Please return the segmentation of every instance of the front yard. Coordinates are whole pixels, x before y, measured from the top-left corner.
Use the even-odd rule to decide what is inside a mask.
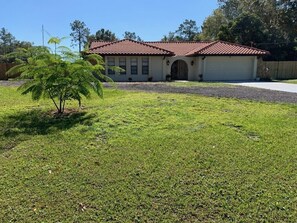
[[[81,113],[71,112],[63,117],[53,117],[51,103],[47,101],[32,102],[29,96],[20,96],[15,87],[0,87],[0,179],[0,222],[295,222],[297,218],[297,164],[296,160],[297,146],[296,140],[297,110],[296,104],[285,104],[247,101],[238,99],[215,98],[186,94],[138,92],[107,89],[104,100],[97,99],[95,95],[91,101],[82,101],[85,107]],[[71,106],[76,109],[77,104]]]

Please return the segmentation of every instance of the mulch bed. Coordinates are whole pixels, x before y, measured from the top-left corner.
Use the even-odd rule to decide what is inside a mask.
[[[136,83],[133,82],[129,83],[116,83],[116,87],[121,90],[142,91],[148,92],[169,93],[173,93],[194,94],[212,97],[223,98],[230,98],[252,100],[256,101],[271,102],[286,103],[290,103],[297,104],[297,94],[293,93],[277,91],[268,90],[234,85],[230,86],[227,85],[223,87],[197,87],[199,86],[184,87],[170,86],[169,84],[158,82],[160,83],[149,83],[145,82],[141,83]],[[18,86],[25,81],[0,81],[0,86]],[[111,85],[105,84],[106,87],[110,87]]]

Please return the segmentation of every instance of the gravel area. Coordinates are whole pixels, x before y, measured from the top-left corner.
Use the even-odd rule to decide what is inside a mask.
[[[231,98],[251,100],[258,101],[270,102],[287,103],[297,104],[297,93],[292,93],[277,91],[268,90],[248,87],[241,86],[227,85],[223,87],[219,86],[211,87],[204,87],[194,86],[184,87],[170,86],[170,84],[158,82],[159,83],[149,83],[145,82],[139,83],[134,82],[130,83],[116,83],[117,88],[122,90],[141,91],[149,92],[170,93],[175,93],[194,94],[212,97],[225,98]],[[18,86],[24,82],[22,81],[0,81],[0,86]],[[108,87],[111,85],[104,84]]]
[[[12,80],[7,81],[3,80],[0,80],[0,86],[11,86],[15,87],[19,86],[25,82],[24,80],[16,80],[10,81]]]
[[[195,94],[212,97],[218,97],[242,99],[269,102],[290,103],[297,104],[297,93],[292,93],[277,91],[268,90],[248,87],[241,86],[227,85],[223,87],[219,86],[213,87],[200,87],[196,86],[186,87],[181,87],[171,86],[165,83],[118,83],[117,86],[118,88],[123,90],[144,91],[150,92],[169,93],[178,93]]]

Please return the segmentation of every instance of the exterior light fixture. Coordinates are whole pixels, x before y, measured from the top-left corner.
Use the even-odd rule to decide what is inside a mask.
[[[170,61],[168,59],[166,63],[167,65],[168,67],[170,65]]]
[[[191,63],[192,67],[194,64],[194,60],[192,60]]]

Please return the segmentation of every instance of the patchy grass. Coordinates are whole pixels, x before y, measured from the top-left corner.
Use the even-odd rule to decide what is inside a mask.
[[[292,79],[288,80],[282,80],[281,82],[295,84],[297,84],[297,79]]]
[[[295,222],[297,218],[296,132],[297,120],[297,105],[263,103],[226,99],[219,99],[189,95],[146,93],[106,90],[105,100],[100,100],[95,97],[86,103],[83,112],[75,112],[62,117],[54,117],[49,110],[53,108],[49,101],[33,102],[26,96],[20,96],[13,87],[0,87],[0,189],[0,222]],[[71,104],[70,108],[75,108],[76,104]]]
[[[235,86],[227,83],[221,82],[207,82],[187,81],[174,81],[172,82],[164,82],[168,85],[176,87],[231,87],[231,88]]]

